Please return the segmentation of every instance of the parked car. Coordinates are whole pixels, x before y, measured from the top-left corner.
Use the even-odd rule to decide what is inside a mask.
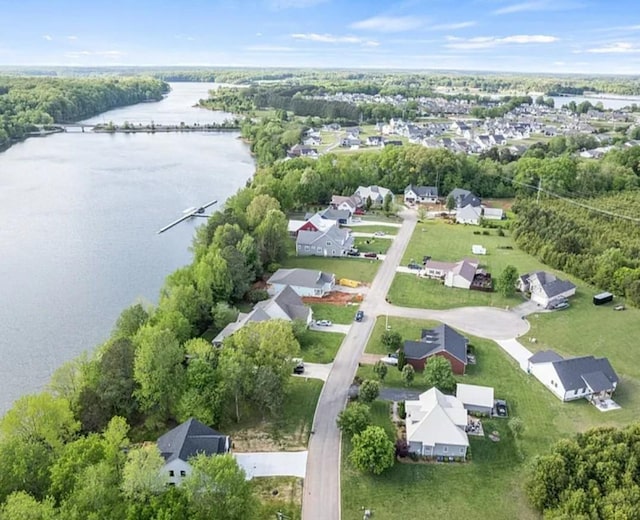
[[[409,269],[418,270],[422,269],[422,266],[414,262],[412,262],[408,264],[408,267]]]
[[[568,301],[563,301],[555,303],[554,303],[550,305],[550,309],[555,310],[562,310],[567,308],[571,306],[570,305]]]
[[[495,410],[494,414],[497,416],[502,417],[507,417],[508,414],[507,409],[507,405],[506,401],[502,400],[496,400],[495,403],[494,410]]]
[[[295,366],[294,365],[293,372],[295,374],[303,374],[304,372],[304,364],[302,360],[299,360]]]
[[[366,254],[365,252],[363,256],[366,258],[370,258],[377,259],[378,257],[377,253],[373,252],[367,252]]]
[[[353,249],[345,253],[349,256],[353,256],[355,257],[360,256],[359,250]]]
[[[361,208],[357,208],[354,212],[355,215],[364,215],[366,213],[365,209]]]
[[[623,304],[619,304],[621,305],[615,305],[617,306],[613,307],[614,311],[622,311],[626,309],[625,305]]]
[[[355,315],[355,321],[360,322],[363,320],[364,316],[364,314],[362,310],[358,310]]]
[[[398,365],[398,361],[397,357],[387,356],[380,358],[381,362],[386,364],[389,365],[396,366]]]
[[[385,236],[386,233],[383,231],[377,231],[372,234],[375,236]]]
[[[329,320],[319,320],[315,322],[317,326],[324,326],[328,327],[332,326],[332,322]]]

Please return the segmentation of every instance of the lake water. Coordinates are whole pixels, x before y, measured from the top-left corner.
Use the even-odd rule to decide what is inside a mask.
[[[41,389],[57,366],[106,340],[121,310],[139,300],[155,302],[165,277],[191,260],[189,249],[195,228],[202,220],[187,221],[159,236],[156,231],[182,215],[184,209],[216,199],[221,203],[251,178],[255,168],[247,147],[232,133],[90,134],[68,133],[30,139],[0,154],[0,340],[0,414],[7,410],[18,396]],[[172,84],[173,90],[164,100],[110,111],[86,122],[106,122],[206,123],[225,120],[229,115],[191,107],[201,98],[206,97],[210,84]]]
[[[615,96],[611,95],[606,97],[597,97],[591,96],[587,97],[579,96],[552,96],[556,108],[560,108],[564,105],[566,105],[573,101],[578,104],[588,100],[594,107],[597,103],[602,102],[604,108],[617,110],[632,105],[633,103],[640,104],[640,96]]]

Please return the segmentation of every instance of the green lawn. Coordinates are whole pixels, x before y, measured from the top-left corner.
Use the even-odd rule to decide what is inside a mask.
[[[505,297],[496,291],[491,293],[447,287],[437,280],[422,278],[412,274],[402,273],[396,273],[387,297],[392,304],[401,306],[434,309],[445,309],[470,306],[495,306],[499,307],[514,306],[524,301],[521,295],[517,293],[511,297]]]
[[[329,363],[333,361],[338,350],[344,338],[345,334],[307,330],[300,341],[301,347],[301,356],[304,361],[312,363]]]
[[[356,237],[354,241],[354,247],[358,249],[361,252],[374,252],[380,254],[384,254],[387,252],[393,241],[394,240],[389,239],[373,237],[372,238]]]
[[[285,394],[282,414],[277,418],[263,417],[259,412],[244,409],[239,424],[231,420],[225,425],[223,431],[233,438],[237,451],[271,451],[304,449],[307,445],[310,431],[316,406],[323,384],[320,380],[292,377]]]
[[[365,283],[370,283],[373,279],[378,269],[379,261],[346,257],[342,258],[336,258],[309,256],[290,256],[280,264],[284,268],[302,268],[320,270],[327,272],[334,273],[337,279],[346,278],[359,281]]]
[[[337,324],[351,324],[354,320],[355,314],[358,309],[359,305],[338,305],[322,303],[314,303],[310,305],[313,311],[313,316],[315,320],[327,319]]]
[[[259,497],[261,502],[261,506],[259,518],[268,519],[272,519],[277,518],[275,513],[282,512],[289,520],[300,520],[301,516],[303,485],[303,479],[292,477],[261,477],[252,479],[252,484],[256,493]]]
[[[355,232],[368,233],[374,233],[378,231],[382,231],[388,235],[396,235],[399,229],[395,226],[383,225],[359,225],[357,226],[351,226],[348,228]]]
[[[627,423],[635,417],[623,411],[603,414],[584,401],[563,404],[531,376],[523,372],[510,357],[491,341],[468,336],[476,351],[477,365],[469,366],[466,375],[456,378],[460,382],[493,386],[496,398],[507,399],[510,416],[518,416],[524,421],[525,429],[517,446],[504,419],[484,420],[485,431],[500,430],[502,440],[496,444],[489,440],[470,437],[471,447],[470,462],[465,464],[397,464],[388,472],[378,477],[363,475],[349,465],[347,457],[350,448],[348,442],[343,443],[342,474],[342,497],[343,519],[356,520],[362,517],[361,506],[371,508],[378,519],[413,518],[416,511],[429,511],[429,517],[467,518],[488,516],[493,519],[539,518],[528,506],[522,491],[523,473],[532,457],[548,451],[553,442],[587,428],[604,424],[618,425]],[[392,327],[402,327],[410,337],[422,328],[433,326],[434,322],[388,318]],[[392,432],[390,419],[380,410],[386,410],[386,405],[374,403],[373,420]],[[376,329],[383,330],[378,322],[366,350],[373,352],[381,350],[375,343]],[[392,386],[390,378],[399,379],[395,368],[391,367],[384,385]],[[421,375],[417,374],[413,387],[420,390],[426,387],[420,384]]]

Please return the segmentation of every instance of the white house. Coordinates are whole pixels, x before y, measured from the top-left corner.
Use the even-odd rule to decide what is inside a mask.
[[[291,287],[299,296],[320,297],[324,296],[333,290],[335,286],[335,275],[331,273],[309,269],[295,268],[291,269],[278,269],[268,280],[269,287],[268,292],[273,296],[281,291],[287,286]]]
[[[469,204],[460,209],[457,210],[456,215],[456,222],[464,224],[479,225],[482,217],[482,208],[477,206],[473,206]]]
[[[457,383],[456,388],[456,397],[467,411],[480,414],[491,415],[494,405],[494,389],[490,387]]]
[[[607,358],[596,358],[592,356],[587,356],[565,359],[552,350],[538,352],[528,359],[528,371],[541,382],[547,388],[562,401],[568,401],[583,398],[591,400],[609,399],[617,387],[619,379]]]
[[[477,260],[473,259],[465,259],[453,265],[455,266],[445,274],[444,283],[445,286],[465,289],[470,289],[476,274],[479,265]]]
[[[437,187],[427,186],[414,186],[410,184],[404,189],[404,201],[410,203],[415,203],[417,202],[434,204],[438,202],[438,191]]]
[[[524,293],[530,293],[532,301],[546,308],[553,301],[569,297],[575,295],[576,287],[573,283],[565,280],[561,280],[551,273],[542,271],[538,271],[520,276],[517,283],[517,289]]]
[[[405,402],[406,420],[406,435],[410,453],[415,453],[421,456],[436,458],[465,458],[469,443],[466,429],[468,422],[468,414],[462,403],[456,397],[445,395],[435,387],[419,395],[418,400]]]
[[[230,437],[222,434],[203,424],[195,419],[191,418],[163,435],[157,441],[157,447],[165,460],[165,464],[161,470],[167,477],[170,485],[179,485],[185,477],[191,473],[192,469],[188,459],[198,454],[203,454],[208,456],[228,453],[232,447]]]
[[[359,186],[357,190],[355,191],[354,196],[358,196],[362,201],[366,201],[369,197],[371,200],[373,205],[382,205],[387,194],[393,195],[389,189],[383,187],[372,185],[374,186]]]
[[[362,206],[362,201],[359,197],[355,196],[349,196],[351,197],[343,196],[333,195],[330,204],[332,208],[339,210],[345,210],[350,211],[351,215],[355,213],[356,209]]]

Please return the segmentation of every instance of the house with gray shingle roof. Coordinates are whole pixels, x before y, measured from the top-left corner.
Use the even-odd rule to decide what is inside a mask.
[[[229,324],[212,340],[212,344],[218,347],[222,346],[224,339],[232,335],[250,322],[255,322],[266,321],[274,319],[282,319],[286,321],[293,321],[297,320],[302,321],[309,325],[312,320],[312,312],[311,308],[305,305],[299,295],[291,287],[287,285],[274,296],[266,300],[257,303],[252,310],[252,311],[246,314],[240,314],[235,322]]]
[[[583,398],[590,400],[609,399],[617,387],[619,379],[607,358],[597,358],[593,356],[585,356],[565,359],[553,351],[549,350],[534,354],[528,361],[528,371],[544,384],[556,396],[563,401],[568,401]]]
[[[296,252],[298,256],[315,256],[336,257],[345,256],[349,250],[353,249],[354,240],[348,230],[343,229],[333,226],[323,232],[299,231],[296,238]]]
[[[189,462],[190,458],[199,454],[203,454],[208,456],[228,453],[231,448],[231,438],[207,426],[195,419],[191,418],[163,435],[157,441],[157,447],[165,461],[162,471],[167,477],[170,484],[179,485],[185,477],[191,473],[192,468]]]
[[[404,191],[404,202],[415,203],[417,202],[434,204],[438,202],[438,191],[437,187],[431,186],[416,186],[409,184]]]
[[[443,324],[433,329],[424,329],[421,335],[421,339],[417,341],[408,340],[404,342],[404,355],[407,362],[413,366],[415,370],[423,370],[428,359],[433,356],[438,355],[443,357],[451,363],[452,369],[455,374],[464,374],[467,363],[467,351],[468,339],[447,325]]]
[[[278,293],[287,286],[291,287],[299,296],[321,297],[324,296],[333,290],[335,286],[335,274],[311,269],[295,268],[290,269],[279,269],[266,281],[269,285],[269,294],[274,295]]]
[[[517,283],[517,289],[524,293],[530,293],[532,301],[545,308],[547,308],[552,302],[575,295],[576,287],[572,282],[557,278],[554,274],[543,271],[538,271],[520,276]]]

